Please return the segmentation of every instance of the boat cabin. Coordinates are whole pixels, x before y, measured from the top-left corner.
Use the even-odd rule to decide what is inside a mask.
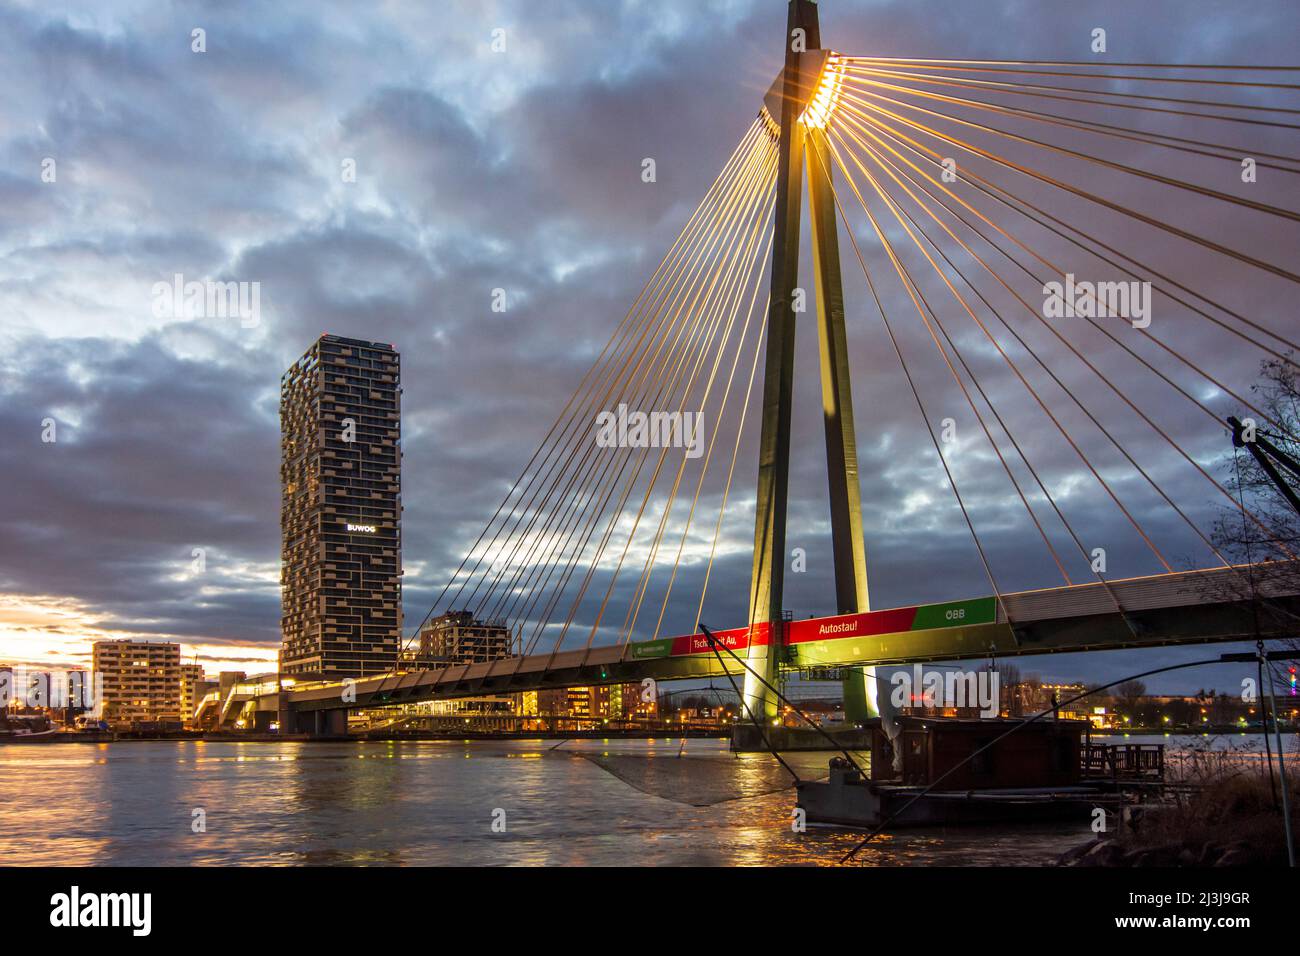
[[[895,769],[894,749],[880,724],[871,727],[871,782],[928,786],[952,770],[936,789],[955,790],[1076,786],[1081,780],[1081,739],[1088,728],[1087,721],[1043,720],[1027,724],[1019,719],[967,719],[900,717],[901,732],[898,742],[902,752],[901,772]],[[989,745],[993,745],[962,765],[973,753]],[[1014,727],[1020,728],[1002,740],[997,739]]]

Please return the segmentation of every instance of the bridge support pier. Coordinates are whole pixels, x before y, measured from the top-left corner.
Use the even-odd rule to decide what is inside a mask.
[[[300,711],[282,699],[278,709],[279,733],[287,735],[334,736],[345,736],[348,732],[347,709],[335,709]]]

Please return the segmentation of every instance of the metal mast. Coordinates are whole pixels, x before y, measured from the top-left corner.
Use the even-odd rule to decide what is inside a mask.
[[[814,0],[790,0],[788,11],[784,69],[765,107],[779,126],[780,142],[763,397],[750,620],[751,638],[768,629],[766,645],[749,644],[749,666],[758,673],[745,675],[744,702],[751,720],[775,721],[779,701],[764,684],[776,685],[783,653],[782,624],[794,350],[803,169],[808,168],[810,211],[837,609],[842,614],[869,610],[869,601],[856,446],[830,152],[826,135],[817,122],[799,122],[829,65],[827,52],[821,50],[818,10]],[[874,670],[851,669],[844,682],[845,715],[850,721],[863,720],[874,711]]]
[[[793,301],[797,287],[804,137],[798,119],[809,97],[808,87],[816,78],[802,76],[803,51],[821,46],[816,5],[808,0],[789,0],[783,73],[780,81],[779,114],[772,117],[779,125],[780,134],[770,298],[767,326],[758,476],[757,480],[754,558],[751,586],[749,664],[771,684],[777,680],[780,661],[790,440],[790,424],[796,318]],[[746,673],[743,700],[749,718],[769,723],[777,717],[778,701],[754,674]],[[755,639],[766,624],[768,632],[767,645],[756,645]]]

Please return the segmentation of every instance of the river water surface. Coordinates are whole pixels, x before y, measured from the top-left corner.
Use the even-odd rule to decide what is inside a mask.
[[[5,865],[522,865],[695,865],[832,864],[861,834],[814,826],[799,834],[791,828],[794,799],[790,775],[769,754],[732,755],[720,740],[659,740],[317,743],[281,742],[126,741],[109,744],[12,745],[0,747],[0,860]],[[860,857],[867,865],[1042,865],[1091,836],[1087,821],[1030,828],[912,831],[881,835]],[[801,778],[823,778],[829,754],[787,754]]]

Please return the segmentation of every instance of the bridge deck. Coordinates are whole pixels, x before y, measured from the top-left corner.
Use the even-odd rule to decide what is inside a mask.
[[[793,667],[898,664],[932,661],[1241,640],[1294,635],[1300,608],[1300,563],[1288,563],[1184,572],[991,596],[967,600],[787,622],[783,665]],[[713,653],[702,633],[643,642],[509,658],[498,661],[357,679],[354,699],[344,703],[342,682],[299,685],[286,692],[287,702],[297,710],[351,708],[600,683],[698,678],[743,671],[739,662]],[[751,644],[747,627],[715,632],[728,648],[742,653]],[[766,624],[754,627],[753,644],[769,642]]]

